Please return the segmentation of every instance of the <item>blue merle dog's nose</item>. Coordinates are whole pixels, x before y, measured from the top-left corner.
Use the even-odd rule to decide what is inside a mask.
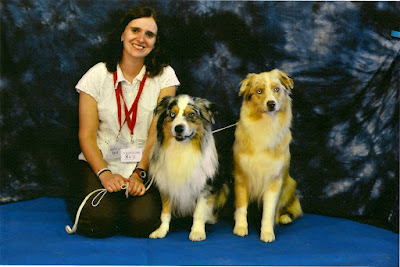
[[[184,130],[184,126],[182,125],[176,125],[174,129],[177,134],[182,134]]]

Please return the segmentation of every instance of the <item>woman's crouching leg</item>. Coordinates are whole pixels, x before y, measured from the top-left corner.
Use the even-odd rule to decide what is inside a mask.
[[[121,225],[121,229],[120,233],[123,235],[134,237],[146,238],[156,229],[160,226],[161,204],[161,198],[159,193],[153,185],[143,196],[130,196],[126,206],[125,213],[120,217]]]
[[[83,208],[80,216],[77,229],[77,233],[87,237],[96,238],[103,238],[112,236],[118,233],[119,229],[118,222],[120,214],[118,213],[119,207],[118,203],[111,195],[111,193],[107,193],[98,205],[99,206],[92,206],[92,198],[91,196]]]
[[[118,193],[111,193],[107,192],[96,207],[91,204],[94,197],[95,199],[98,193],[95,193],[88,199],[81,212],[77,227],[77,233],[88,237],[99,238],[109,237],[118,233],[118,222],[120,214],[120,207]],[[77,214],[78,209],[82,202],[88,194],[98,189],[103,189],[103,186],[86,161],[78,161],[78,173],[73,177],[74,181],[70,183],[69,188],[70,193],[66,199],[66,206],[72,222],[74,222]],[[101,196],[98,196],[95,202],[99,200]]]

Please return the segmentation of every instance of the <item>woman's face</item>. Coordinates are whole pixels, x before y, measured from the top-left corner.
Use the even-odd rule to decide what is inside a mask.
[[[140,59],[144,59],[153,49],[156,41],[157,29],[158,31],[157,25],[155,21],[152,17],[144,17],[142,18],[134,19],[127,25],[124,31],[121,36],[121,41],[123,41],[123,55],[133,58]]]

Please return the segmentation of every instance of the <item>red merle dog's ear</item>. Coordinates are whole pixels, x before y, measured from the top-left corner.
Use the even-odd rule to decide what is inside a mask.
[[[209,100],[201,98],[195,97],[197,98],[194,98],[195,107],[197,108],[201,118],[207,122],[213,124],[215,123],[215,117],[217,114],[217,109],[215,103],[209,101]]]
[[[156,107],[154,110],[154,115],[159,115],[166,111],[167,111],[169,105],[173,99],[173,97],[169,96],[165,96]]]
[[[294,86],[293,79],[286,73],[278,69],[274,69],[272,72],[277,76],[283,86],[290,92],[290,90],[294,88]]]
[[[249,73],[246,78],[241,82],[241,88],[240,86],[239,96],[243,96],[245,100],[250,100],[250,99],[252,95],[251,90],[250,91],[252,84],[252,79],[257,75],[253,73]]]

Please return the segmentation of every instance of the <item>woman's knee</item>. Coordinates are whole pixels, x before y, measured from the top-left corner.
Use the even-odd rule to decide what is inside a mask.
[[[161,210],[161,201],[158,194],[147,195],[146,197],[139,197],[135,199],[127,206],[127,210],[126,215],[122,218],[123,230],[121,230],[121,234],[137,237],[148,237],[151,232],[158,228],[161,222],[160,220]]]
[[[77,229],[77,233],[88,237],[96,238],[100,238],[109,237],[114,235],[118,233],[118,226],[117,219],[107,215],[106,213],[101,215],[97,215],[88,217],[83,217],[79,222]]]
[[[80,234],[85,236],[99,238],[107,237],[117,234],[119,228],[118,223],[119,215],[118,210],[118,205],[111,199],[106,196],[101,201],[98,206],[92,206],[90,198],[83,208],[81,212],[78,224],[77,231]]]
[[[159,213],[149,214],[148,212],[143,214],[136,214],[136,216],[127,216],[124,220],[123,224],[124,226],[122,231],[121,229],[121,234],[134,237],[140,237],[144,238],[149,236],[151,232],[152,232],[159,227],[161,222]]]

